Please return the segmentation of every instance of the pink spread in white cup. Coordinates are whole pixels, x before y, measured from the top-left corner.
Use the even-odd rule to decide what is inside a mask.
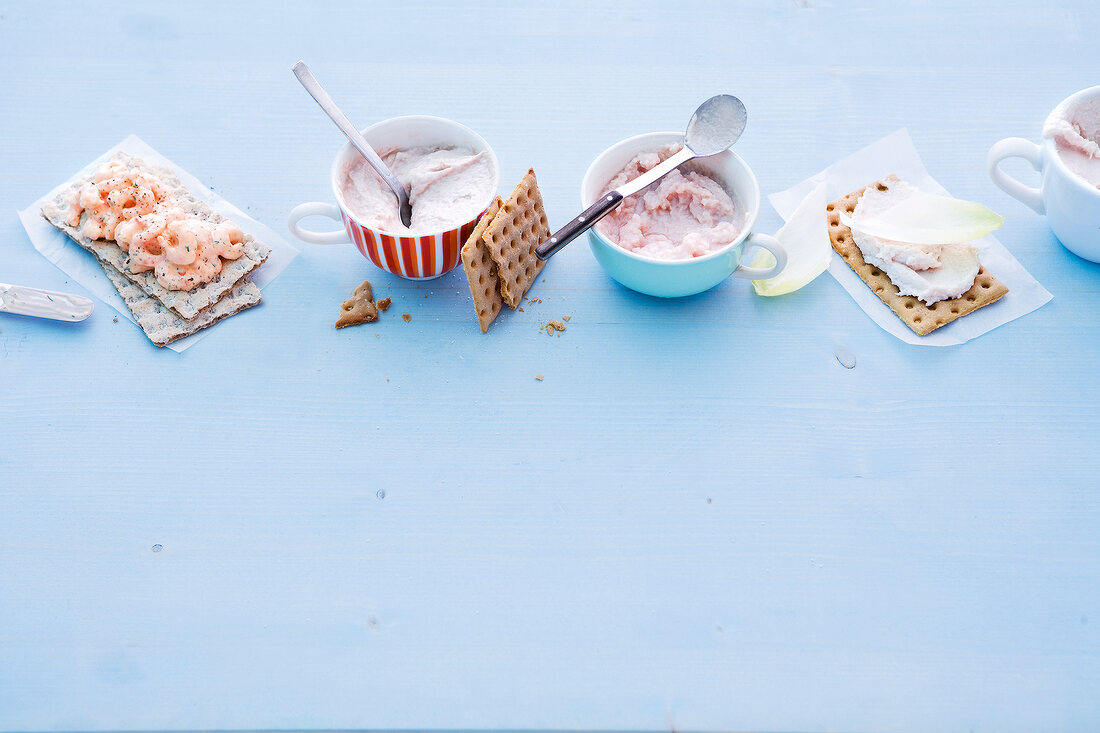
[[[455,268],[460,263],[459,250],[497,193],[500,166],[494,152],[479,135],[459,123],[432,116],[405,116],[378,122],[361,133],[410,191],[413,214],[410,228],[401,225],[395,197],[349,142],[335,158],[331,172],[331,184],[337,204],[310,202],[294,207],[288,218],[288,228],[298,239],[315,244],[353,243],[362,255],[382,269],[406,279],[421,280],[436,278]],[[324,216],[343,223],[343,230],[317,232],[302,228],[300,221],[309,216]]]
[[[1038,145],[1024,138],[1007,138],[994,144],[988,154],[987,167],[992,181],[1005,192],[1046,217],[1049,227],[1066,249],[1087,260],[1100,263],[1100,85],[1072,94],[1049,114],[1042,130],[1042,143]],[[1001,162],[1010,158],[1024,158],[1041,176],[1039,187],[1027,186],[999,168]]]

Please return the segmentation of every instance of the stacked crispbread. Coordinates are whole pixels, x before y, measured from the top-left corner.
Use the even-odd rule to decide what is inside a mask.
[[[167,289],[159,283],[152,271],[134,273],[129,270],[129,256],[116,242],[107,240],[93,240],[81,234],[81,221],[74,227],[67,223],[71,203],[82,186],[91,180],[93,173],[76,178],[52,201],[43,206],[41,213],[48,221],[93,255],[130,310],[138,324],[154,344],[162,346],[189,335],[259,303],[261,298],[259,289],[248,276],[267,259],[271,249],[246,233],[244,237],[244,254],[238,259],[224,261],[222,271],[212,280],[189,291]],[[170,169],[149,164],[138,158],[119,151],[109,160],[144,169],[155,175],[181,208],[190,215],[216,224],[226,220],[189,192]]]
[[[481,331],[485,334],[504,304],[515,310],[545,263],[536,257],[535,250],[550,234],[542,199],[533,170],[529,170],[506,201],[496,199],[483,216],[462,249],[461,253]]]

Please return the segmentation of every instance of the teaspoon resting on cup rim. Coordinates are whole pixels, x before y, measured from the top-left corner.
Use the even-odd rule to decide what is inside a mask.
[[[312,74],[304,61],[298,61],[293,67],[294,73],[303,86],[352,144],[365,158],[394,193],[398,200],[398,207],[402,224],[407,227],[411,227],[411,205],[405,188],[347,117],[337,106]]]
[[[623,199],[644,189],[684,163],[697,157],[707,157],[718,154],[732,146],[744,131],[747,121],[747,113],[742,101],[731,95],[717,95],[704,102],[696,109],[687,126],[683,148],[656,167],[621,186],[606,193],[599,200],[536,248],[536,255],[541,260],[546,260],[617,207]]]

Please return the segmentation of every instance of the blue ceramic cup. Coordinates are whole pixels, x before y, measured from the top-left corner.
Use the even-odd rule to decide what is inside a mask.
[[[750,168],[737,154],[727,150],[717,155],[692,160],[682,167],[703,173],[722,185],[745,215],[743,229],[737,240],[722,249],[704,256],[679,260],[658,259],[629,251],[612,242],[595,226],[588,230],[590,246],[598,262],[611,277],[626,287],[645,294],[661,297],[681,297],[703,292],[719,284],[731,275],[751,279],[767,279],[781,272],[786,263],[786,255],[781,245],[771,236],[751,233],[759,212],[760,194],[759,186]],[[581,187],[582,208],[588,208],[617,173],[639,153],[656,151],[666,145],[683,143],[683,134],[676,132],[654,132],[631,137],[612,146],[595,159],[586,172]],[[755,268],[740,264],[745,250],[752,247],[760,247],[770,252],[777,262],[771,268]]]

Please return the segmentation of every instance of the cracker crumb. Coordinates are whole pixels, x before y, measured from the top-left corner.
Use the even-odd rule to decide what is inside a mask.
[[[116,316],[112,318],[113,323],[118,323],[118,317]]]
[[[518,311],[523,312],[525,312],[523,307],[518,307]]]
[[[556,320],[551,320],[546,323],[544,327],[548,335],[554,335],[555,331],[562,332],[566,330],[566,326],[563,322]]]
[[[403,320],[407,323],[411,322],[411,314],[409,313],[404,313],[406,314],[402,314],[402,316]]]
[[[376,306],[379,311],[385,312],[390,306],[392,301],[390,297],[387,297],[376,301]]]
[[[535,374],[535,379],[540,382],[544,380],[544,376],[541,374]]]
[[[571,320],[571,315],[564,315],[562,319],[563,321],[568,322]]]

